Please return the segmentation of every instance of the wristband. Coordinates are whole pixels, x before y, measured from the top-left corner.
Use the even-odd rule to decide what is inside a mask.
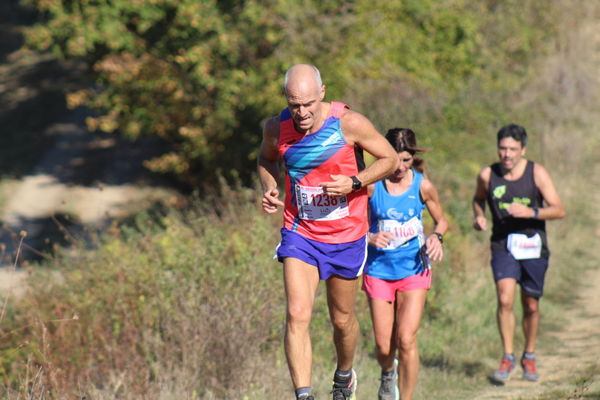
[[[530,218],[535,219],[537,219],[539,214],[539,209],[537,207],[533,207],[533,216]]]
[[[443,244],[443,234],[434,231],[432,234],[436,236],[441,244]]]

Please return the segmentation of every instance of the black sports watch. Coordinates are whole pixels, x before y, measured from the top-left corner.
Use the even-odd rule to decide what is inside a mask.
[[[352,184],[352,191],[357,191],[361,189],[362,187],[362,183],[356,176],[352,176],[350,177],[353,183]]]
[[[437,236],[438,239],[441,244],[443,244],[443,234],[434,231],[432,234],[436,236]]]

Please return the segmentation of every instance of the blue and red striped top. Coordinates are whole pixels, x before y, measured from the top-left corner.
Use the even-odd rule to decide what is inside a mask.
[[[332,181],[331,175],[341,174],[349,176],[358,175],[359,166],[354,146],[346,142],[341,127],[341,117],[348,105],[338,102],[331,102],[330,109],[323,125],[318,131],[305,135],[296,130],[289,109],[284,109],[280,115],[280,130],[278,150],[285,163],[286,170],[285,191],[284,227],[309,239],[327,243],[344,243],[354,241],[365,235],[368,231],[367,208],[368,198],[365,188],[342,197],[332,197],[324,195],[318,183]]]

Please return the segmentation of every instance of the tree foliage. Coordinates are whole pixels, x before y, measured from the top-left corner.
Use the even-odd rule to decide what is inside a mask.
[[[215,168],[221,168],[226,176],[239,174],[246,178],[252,170],[260,137],[261,122],[284,106],[281,91],[282,72],[295,62],[310,62],[320,67],[328,87],[328,98],[358,97],[365,90],[364,108],[378,96],[371,88],[394,83],[432,98],[452,97],[475,81],[485,83],[492,90],[502,86],[500,82],[525,69],[530,55],[551,32],[553,8],[533,1],[425,0],[372,1],[306,0],[300,2],[288,0],[28,0],[46,15],[45,21],[28,32],[29,44],[42,49],[49,48],[64,57],[81,57],[88,61],[96,84],[91,88],[67,95],[70,106],[86,105],[96,110],[100,116],[87,119],[90,129],[117,131],[134,138],[143,135],[159,135],[172,144],[171,150],[160,157],[148,161],[147,166],[156,171],[176,173],[183,180],[193,182],[210,177]]]

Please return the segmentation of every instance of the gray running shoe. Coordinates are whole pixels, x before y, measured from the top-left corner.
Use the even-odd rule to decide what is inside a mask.
[[[512,358],[506,355],[502,358],[500,366],[493,374],[491,378],[497,383],[502,384],[506,383],[509,379],[511,374],[515,368],[515,364],[514,355]]]
[[[523,379],[529,381],[536,382],[539,378],[539,374],[537,371],[535,358],[531,359],[521,358],[521,365],[523,369]]]
[[[332,396],[332,400],[354,400],[356,399],[355,395],[357,386],[357,377],[353,368],[352,373],[350,377],[347,382],[336,382],[335,377],[334,378],[333,388],[331,392]]]
[[[397,366],[398,368],[398,360],[394,360],[394,365],[393,374],[387,375],[381,375],[381,381],[378,393],[378,400],[399,400],[399,393],[397,381],[398,381]]]

